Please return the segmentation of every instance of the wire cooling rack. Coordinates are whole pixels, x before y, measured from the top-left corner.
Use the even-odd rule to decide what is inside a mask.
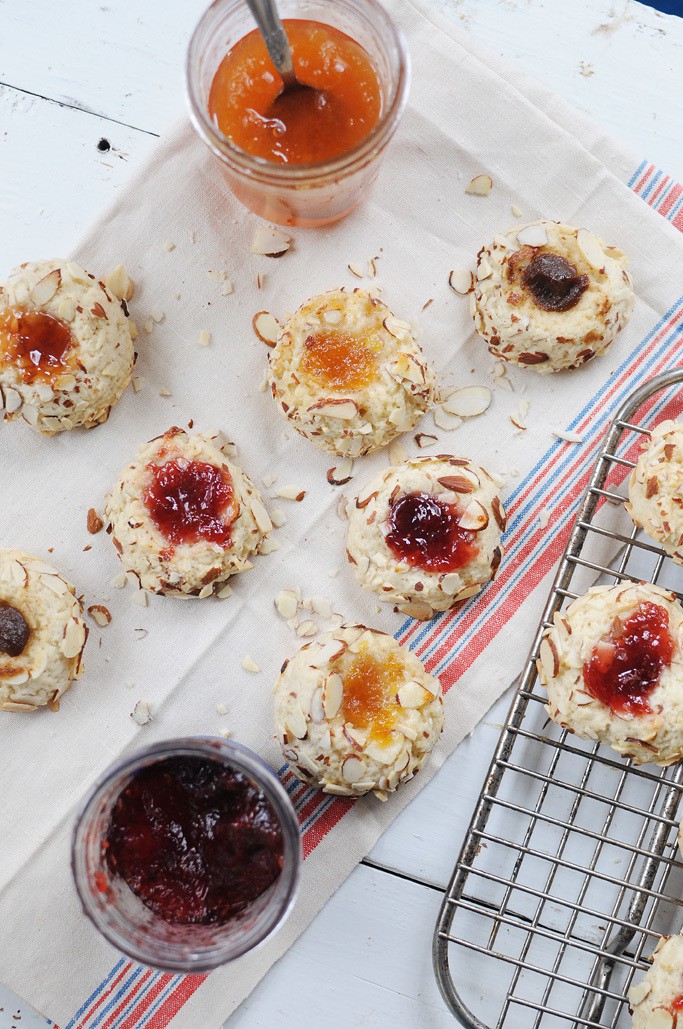
[[[542,634],[554,615],[596,580],[611,584],[631,577],[665,585],[683,599],[683,571],[634,526],[623,507],[629,474],[638,447],[667,404],[682,405],[683,367],[651,379],[627,398],[609,426],[552,589],[460,855],[442,905],[434,936],[433,955],[436,976],[446,1004],[467,1029],[562,1029],[568,1027],[627,1027],[630,1022],[625,996],[634,974],[645,967],[661,933],[680,930],[683,922],[683,866],[676,852],[677,813],[683,788],[683,764],[663,771],[652,765],[636,767],[606,747],[572,736],[549,720],[543,706],[547,698],[537,679],[535,663]]]

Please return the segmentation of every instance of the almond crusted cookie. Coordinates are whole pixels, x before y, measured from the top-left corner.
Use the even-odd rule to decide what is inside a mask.
[[[74,262],[55,259],[24,264],[14,269],[0,290],[0,415],[6,420],[22,419],[45,436],[78,427],[90,428],[107,420],[110,412],[130,381],[135,356],[128,319],[119,300],[110,294],[105,285]]]
[[[659,940],[651,957],[651,966],[641,980],[631,987],[628,993],[629,1009],[633,1017],[633,1029],[676,1029],[677,1024],[683,1025],[683,934],[673,936],[664,936]]]
[[[30,712],[46,705],[58,711],[60,698],[83,672],[83,653],[88,633],[83,617],[83,609],[74,587],[51,565],[39,558],[20,550],[0,548],[0,709],[19,712]]]
[[[443,705],[440,682],[427,673],[418,658],[387,635],[358,624],[322,634],[301,648],[283,667],[274,689],[276,732],[285,757],[298,779],[337,796],[357,796],[372,791],[381,799],[416,774],[425,763],[443,728]]]
[[[496,486],[486,471],[466,459],[445,455],[412,459],[387,469],[371,482],[349,506],[347,556],[355,575],[363,588],[375,593],[385,602],[395,604],[401,612],[412,617],[426,619],[477,593],[494,577],[502,557],[501,534],[506,526],[506,515]]]
[[[537,663],[539,679],[548,692],[547,712],[556,723],[583,738],[601,741],[638,764],[651,762],[664,767],[683,759],[683,610],[673,594],[659,587],[626,581],[616,586],[596,586],[570,604],[566,611],[554,614],[554,625],[544,633]]]
[[[412,333],[410,324],[395,318],[385,305],[366,291],[354,290],[351,294],[339,289],[312,298],[286,321],[269,356],[269,381],[273,397],[281,414],[302,434],[318,446],[338,456],[357,457],[385,445],[399,434],[413,427],[432,403],[435,386],[434,375]]]
[[[618,248],[608,245],[587,230],[552,221],[541,220],[513,228],[479,251],[476,278],[471,304],[476,329],[487,341],[489,350],[494,356],[545,373],[576,368],[606,351],[620,330],[628,321],[633,309],[634,295],[625,255]]]
[[[644,443],[641,453],[629,479],[629,501],[624,505],[634,523],[645,531],[677,564],[683,564],[683,424],[668,419],[655,427],[649,440]]]
[[[225,442],[220,435],[189,434],[173,426],[167,432],[139,448],[133,462],[126,467],[105,501],[107,528],[125,569],[135,575],[144,590],[169,595],[206,597],[218,591],[230,576],[254,567],[249,558],[256,553],[273,527],[258,491],[249,478],[221,449]]]

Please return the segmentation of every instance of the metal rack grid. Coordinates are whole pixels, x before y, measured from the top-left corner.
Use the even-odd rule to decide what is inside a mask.
[[[572,736],[546,718],[545,692],[537,681],[535,662],[542,633],[555,614],[596,580],[611,583],[632,577],[665,585],[683,599],[683,572],[634,526],[622,507],[634,446],[661,417],[656,414],[662,403],[680,395],[683,367],[655,377],[630,395],[610,423],[557,575],[440,912],[434,936],[433,957],[437,980],[447,1005],[467,1029],[508,1029],[624,1027],[630,1024],[625,995],[636,972],[644,967],[661,933],[680,930],[683,919],[683,863],[676,857],[677,813],[683,787],[683,764],[664,770],[651,765],[636,767],[607,748]]]

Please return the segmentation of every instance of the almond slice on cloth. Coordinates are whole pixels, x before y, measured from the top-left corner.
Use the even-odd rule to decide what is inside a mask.
[[[483,173],[472,178],[465,190],[466,193],[471,195],[486,196],[490,193],[493,187],[493,181],[490,175]]]

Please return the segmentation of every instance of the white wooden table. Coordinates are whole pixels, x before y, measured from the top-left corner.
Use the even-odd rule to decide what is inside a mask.
[[[64,253],[99,209],[123,186],[135,165],[154,147],[155,138],[184,108],[182,65],[188,36],[205,0],[72,0],[65,5],[46,0],[0,0],[0,276],[21,260]],[[504,697],[382,838],[302,936],[228,1022],[230,1029],[300,1029],[322,1024],[332,1029],[436,1029],[455,1025],[438,994],[431,970],[431,936],[443,890],[448,880],[509,702]],[[432,0],[499,54],[517,63],[651,161],[683,180],[683,149],[680,144],[683,20],[663,15],[630,0]],[[0,985],[0,1029],[32,1029],[46,1022]]]

